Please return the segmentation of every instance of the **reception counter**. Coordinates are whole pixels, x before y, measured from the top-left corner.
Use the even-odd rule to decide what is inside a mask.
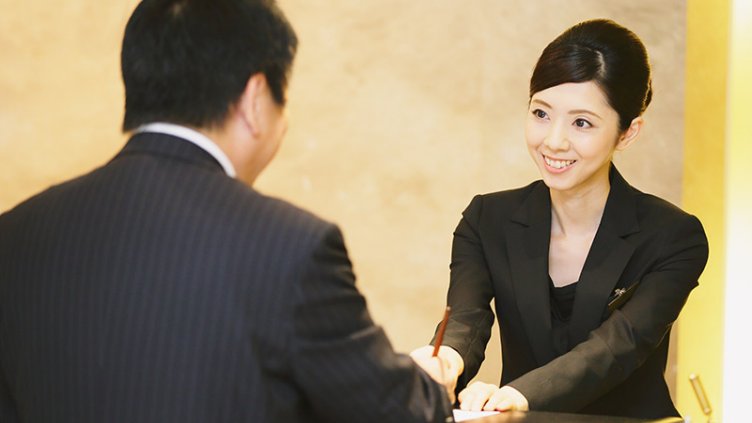
[[[654,420],[649,420],[620,417],[588,415],[563,413],[539,412],[532,411],[528,412],[518,412],[506,412],[467,421],[481,423],[547,423],[551,422],[556,423],[680,423],[684,421],[680,418],[669,418]]]

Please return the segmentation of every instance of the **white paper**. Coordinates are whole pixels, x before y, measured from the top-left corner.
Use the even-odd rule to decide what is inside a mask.
[[[469,421],[467,420],[477,419],[488,416],[498,414],[500,413],[497,411],[466,411],[458,409],[454,409],[453,412],[454,418],[456,422]]]

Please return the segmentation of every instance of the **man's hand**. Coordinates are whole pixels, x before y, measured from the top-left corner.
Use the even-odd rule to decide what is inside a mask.
[[[410,355],[416,363],[436,381],[445,386],[448,395],[451,402],[455,403],[455,391],[458,377],[464,369],[464,362],[459,354],[453,349],[449,347],[441,346],[437,357],[432,356],[433,350],[433,346],[428,345],[417,349],[411,352]]]

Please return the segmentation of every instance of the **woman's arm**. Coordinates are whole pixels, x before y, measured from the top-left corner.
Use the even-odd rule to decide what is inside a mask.
[[[678,221],[670,228],[661,254],[652,270],[644,275],[632,298],[620,309],[615,311],[596,329],[591,332],[588,339],[576,346],[573,350],[509,383],[526,397],[532,410],[577,411],[623,381],[645,362],[661,342],[678,316],[691,290],[697,285],[697,281],[707,261],[708,251],[707,239],[700,223],[694,216]]]
[[[461,389],[475,376],[484,358],[485,349],[490,336],[494,316],[489,303],[493,297],[493,288],[478,229],[478,225],[483,209],[483,196],[477,195],[463,213],[463,216],[454,232],[450,270],[450,284],[447,296],[447,304],[452,307],[452,311],[442,345],[450,347],[459,354],[463,362],[463,370],[460,375],[457,386]]]

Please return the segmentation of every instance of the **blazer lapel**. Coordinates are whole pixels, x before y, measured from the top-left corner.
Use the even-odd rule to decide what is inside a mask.
[[[541,181],[523,202],[518,210],[506,224],[506,245],[509,256],[511,277],[518,308],[523,316],[522,323],[528,338],[536,360],[541,365],[550,362],[555,356],[550,335],[551,327],[550,294],[548,276],[548,254],[550,238],[551,214],[550,196],[547,188]]]
[[[612,165],[611,170],[611,187],[599,228],[594,239],[581,273],[569,328],[569,341],[571,347],[587,339],[590,332],[599,326],[609,297],[614,290],[626,265],[634,252],[634,246],[623,238],[640,230],[637,221],[635,199],[631,188]]]

